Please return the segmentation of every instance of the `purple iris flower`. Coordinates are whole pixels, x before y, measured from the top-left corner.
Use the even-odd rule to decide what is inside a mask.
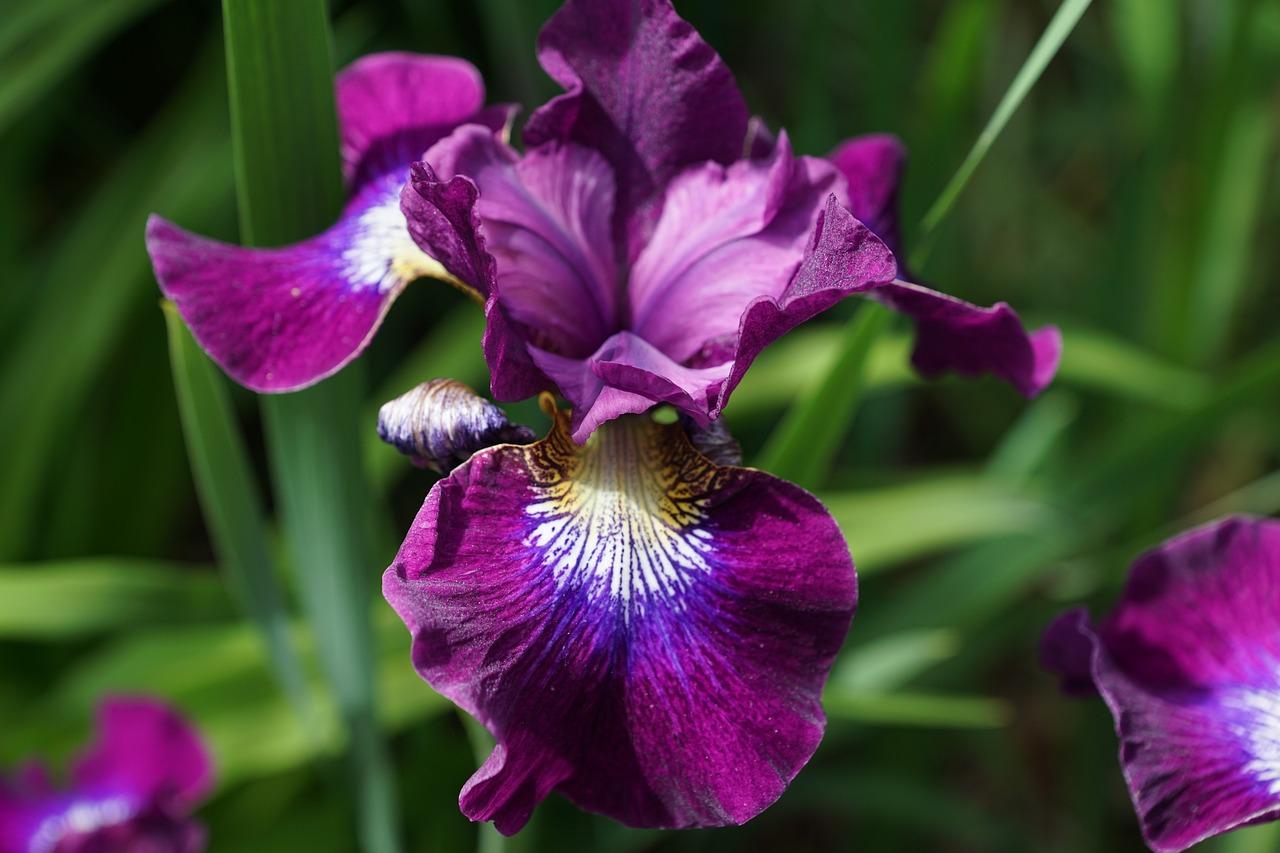
[[[1155,851],[1179,851],[1227,830],[1280,817],[1280,521],[1237,516],[1187,532],[1137,558],[1124,592],[1112,613],[1095,623],[1083,608],[1063,614],[1047,630],[1042,647],[1043,663],[1062,677],[1064,689],[1075,694],[1099,693],[1112,713],[1121,742],[1120,761],[1147,844]]]
[[[98,708],[97,738],[72,765],[67,789],[55,789],[42,765],[30,762],[10,778],[0,778],[0,853],[199,853],[205,846],[205,831],[188,814],[208,793],[213,777],[211,760],[197,733],[175,712],[157,701],[138,698],[116,698],[103,701]]]
[[[917,366],[924,371],[993,372],[1032,395],[1054,374],[1060,345],[1056,329],[1027,334],[1007,305],[984,310],[902,280],[893,252],[901,146],[884,136],[852,140],[831,161],[794,155],[787,138],[751,124],[735,82],[720,58],[664,0],[570,0],[544,28],[538,49],[543,66],[567,91],[533,113],[524,130],[523,154],[482,126],[463,126],[431,147],[413,168],[401,202],[415,243],[486,300],[485,349],[494,397],[517,400],[552,388],[571,404],[566,412],[544,395],[553,430],[543,442],[486,445],[479,433],[509,428],[477,398],[465,406],[423,405],[447,388],[431,382],[383,408],[382,433],[427,465],[475,453],[433,488],[384,581],[384,593],[413,633],[413,663],[428,682],[486,725],[498,744],[460,795],[463,813],[514,833],[550,791],[636,827],[692,827],[744,823],[772,803],[812,755],[825,729],[820,694],[856,606],[856,578],[843,536],[823,506],[800,488],[745,467],[718,415],[752,360],[772,340],[852,293],[881,300],[918,320]],[[662,425],[643,414],[661,402],[679,410],[680,422]]]
[[[750,363],[770,342],[849,295],[867,295],[909,315],[918,326],[914,363],[923,372],[993,373],[1032,396],[1052,379],[1061,346],[1056,329],[1027,333],[1007,305],[980,308],[904,280],[897,259],[896,195],[904,155],[898,142],[881,136],[851,140],[828,159],[796,156],[787,138],[751,121],[730,70],[667,0],[569,0],[541,32],[541,64],[566,91],[530,115],[520,152],[507,142],[508,110],[483,111],[479,76],[458,60],[397,56],[364,59],[338,77],[338,103],[352,202],[332,230],[291,248],[250,250],[209,242],[154,219],[147,240],[158,278],[205,348],[237,380],[260,391],[289,391],[329,375],[359,353],[399,289],[421,274],[445,279],[482,300],[487,320],[483,343],[494,398],[513,401],[539,394],[554,426],[541,442],[467,388],[445,379],[425,383],[382,407],[379,433],[422,466],[450,474],[433,487],[383,582],[384,594],[412,632],[412,662],[426,681],[486,725],[498,744],[460,794],[463,813],[515,833],[550,792],[636,827],[690,827],[743,823],[774,802],[813,754],[825,727],[820,695],[857,605],[856,578],[847,544],[825,507],[803,489],[739,464],[742,456],[719,416]],[[663,425],[645,414],[660,403],[678,410],[677,422]]]

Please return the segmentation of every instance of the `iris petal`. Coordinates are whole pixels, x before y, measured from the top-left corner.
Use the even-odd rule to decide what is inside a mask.
[[[886,134],[873,134],[850,139],[843,143],[828,158],[846,179],[849,193],[848,206],[852,214],[876,233],[897,254],[901,249],[898,210],[898,194],[906,159],[905,148],[896,137]]]
[[[0,779],[0,853],[44,853],[48,851],[171,850],[175,853],[194,853],[203,848],[203,830],[184,815],[208,793],[212,783],[212,763],[198,735],[183,719],[165,705],[148,699],[118,698],[105,700],[98,709],[98,738],[72,766],[69,791],[53,791],[42,769],[32,765],[11,782]]]
[[[419,249],[410,238],[399,207],[400,178],[392,175],[370,186],[348,206],[339,222],[323,234],[292,246],[269,249],[245,248],[193,235],[160,218],[152,217],[147,226],[147,247],[163,294],[174,302],[202,348],[237,382],[259,392],[287,392],[308,386],[338,371],[363,351],[404,286],[422,276],[446,277],[442,267]]]
[[[1004,302],[985,308],[912,283],[896,280],[875,289],[872,297],[911,318],[916,322],[917,337],[912,356],[913,365],[923,375],[932,376],[949,371],[971,376],[990,374],[1005,380],[1025,396],[1034,397],[1052,381],[1060,361],[1062,345],[1061,333],[1051,325],[1028,333],[1016,313]]]
[[[712,162],[680,174],[665,191],[663,210],[649,244],[642,250],[631,273],[628,295],[631,303],[632,329],[680,363],[706,355],[708,342],[733,338],[745,308],[757,297],[777,297],[784,291],[800,262],[827,197],[840,186],[838,172],[826,161],[793,157],[784,133],[767,160],[742,160],[726,168]]]
[[[1208,837],[1247,823],[1273,818],[1280,807],[1280,553],[1280,521],[1234,518],[1191,531],[1143,555],[1134,565],[1123,596],[1114,611],[1094,627],[1082,610],[1067,614],[1051,627],[1046,643],[1047,661],[1079,686],[1078,649],[1091,649],[1089,676],[1113,714],[1121,741],[1120,760],[1148,844],[1157,851],[1180,851]]]
[[[494,752],[462,791],[461,807],[471,818],[493,820],[504,833],[518,830],[549,791],[559,790],[579,805],[636,826],[679,827],[742,823],[772,803],[814,752],[825,726],[819,695],[857,601],[855,577],[844,539],[825,509],[803,490],[754,470],[718,467],[692,449],[680,424],[659,425],[644,417],[624,418],[601,428],[584,447],[572,442],[562,415],[546,440],[527,447],[503,446],[480,452],[433,488],[394,562],[384,576],[384,594],[412,631],[414,665],[427,681],[480,720],[498,739]]]
[[[370,55],[357,60],[338,74],[335,83],[344,172],[353,191],[391,171],[403,172],[408,164],[421,157],[429,146],[480,111],[484,106],[485,90],[481,74],[467,61],[452,57],[391,52]]]
[[[529,147],[555,141],[570,141],[601,151],[617,175],[618,203],[614,231],[618,244],[629,248],[628,261],[646,241],[657,211],[659,191],[672,176],[690,166],[707,161],[729,163],[741,156],[748,123],[747,108],[729,69],[692,26],[679,17],[668,0],[568,0],[543,28],[538,43],[539,60],[548,74],[568,90],[533,112],[523,134]]]
[[[479,122],[493,132],[505,132],[509,110],[480,110],[485,92],[477,71],[466,62],[446,57],[381,54],[364,58],[339,74],[336,85],[345,173],[353,196],[337,223],[318,236],[285,248],[244,248],[199,237],[155,216],[147,224],[147,246],[161,290],[174,302],[199,343],[234,380],[259,392],[285,392],[301,389],[336,372],[362,352],[403,287],[417,277],[432,276],[458,283],[410,239],[398,200],[410,163],[463,121]]]

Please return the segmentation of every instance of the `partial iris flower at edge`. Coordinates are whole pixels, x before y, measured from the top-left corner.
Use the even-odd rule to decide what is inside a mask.
[[[450,272],[486,298],[486,352],[493,394],[501,402],[556,389],[574,405],[573,437],[581,443],[601,422],[667,402],[703,425],[717,418],[756,354],[777,338],[851,294],[872,297],[917,320],[915,362],[923,372],[993,373],[1031,396],[1052,380],[1061,350],[1056,328],[1028,334],[1007,304],[985,310],[902,279],[896,257],[896,192],[902,157],[883,137],[854,140],[829,160],[794,155],[784,132],[774,138],[758,124],[749,129],[747,109],[727,67],[665,0],[569,1],[542,31],[538,51],[545,69],[568,90],[534,112],[524,130],[524,153],[477,127],[460,127],[415,162],[401,201],[414,240]]]
[[[53,785],[44,766],[31,762],[9,777],[0,777],[0,853],[71,853],[114,850],[161,850],[176,853],[198,853],[205,848],[205,830],[188,815],[208,793],[213,781],[212,762],[199,736],[192,727],[168,707],[152,699],[118,697],[104,700],[98,708],[97,738],[73,763],[66,788]]]
[[[464,122],[486,127],[490,133],[505,135],[515,111],[508,107],[484,107],[484,85],[478,71],[467,62],[450,57],[389,53],[367,56],[339,73],[335,83],[344,173],[350,199],[338,221],[322,235],[282,248],[244,248],[196,236],[155,215],[147,224],[146,243],[161,290],[173,301],[203,349],[236,381],[258,393],[297,391],[338,371],[366,348],[395,299],[407,284],[420,277],[434,277],[464,288],[410,240],[397,200],[410,163],[420,157],[428,147]]]
[[[1280,818],[1280,520],[1233,517],[1184,533],[1136,559],[1123,594],[1111,613],[1095,622],[1083,608],[1066,612],[1048,628],[1042,644],[1042,662],[1061,677],[1064,690],[1077,695],[1100,694],[1113,716],[1121,742],[1120,763],[1147,845],[1161,853],[1184,850],[1203,840],[1235,828]]]

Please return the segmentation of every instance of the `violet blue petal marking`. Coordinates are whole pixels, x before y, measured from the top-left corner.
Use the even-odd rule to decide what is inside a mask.
[[[523,133],[529,147],[552,141],[571,141],[601,151],[617,176],[618,204],[613,232],[624,252],[619,259],[631,260],[647,240],[663,186],[678,172],[707,160],[727,164],[741,157],[748,124],[747,108],[729,69],[692,26],[679,17],[668,0],[568,0],[544,27],[538,39],[538,55],[544,70],[567,90],[532,113]]]
[[[478,395],[464,384],[452,379],[435,379],[421,384],[382,406],[379,412],[378,431],[382,439],[410,457],[417,464],[442,474],[447,473],[479,450],[501,443],[528,444],[537,438],[528,427],[511,423],[501,409]]]
[[[98,738],[73,765],[67,791],[54,790],[42,768],[31,764],[11,780],[0,779],[0,853],[69,853],[110,850],[162,850],[177,853],[197,853],[205,847],[203,829],[186,815],[207,795],[212,783],[212,763],[197,733],[170,708],[149,699],[119,698],[105,700],[98,709]]]
[[[526,447],[505,445],[480,452],[433,488],[394,562],[384,576],[384,594],[411,629],[414,665],[427,681],[482,722],[497,738],[497,747],[463,789],[460,806],[471,819],[491,820],[506,834],[521,828],[539,801],[556,789],[579,805],[635,826],[682,828],[746,822],[775,800],[816,749],[825,724],[819,696],[856,604],[856,579],[844,539],[826,510],[804,490],[754,470],[717,467],[691,447],[680,424],[659,425],[644,417],[623,418],[602,427],[584,447],[572,442],[562,415],[547,439]]]
[[[1068,678],[1068,685],[1080,685],[1079,651],[1082,644],[1090,649],[1089,677],[1113,714],[1121,741],[1120,761],[1146,840],[1156,851],[1179,851],[1215,834],[1280,815],[1280,521],[1237,516],[1190,531],[1141,556],[1134,564],[1122,598],[1111,613],[1094,625],[1080,609],[1064,615],[1050,628],[1046,640],[1046,662]]]
[[[339,74],[336,85],[345,169],[353,196],[337,223],[317,237],[283,248],[247,249],[193,235],[154,215],[147,225],[147,245],[162,292],[175,303],[200,345],[236,381],[259,392],[288,392],[308,386],[340,370],[365,348],[403,286],[424,275],[448,279],[442,267],[413,243],[398,204],[409,163],[464,121],[485,121],[501,132],[509,113],[482,110],[484,91],[477,71],[464,61],[443,57],[384,54],[364,58]]]

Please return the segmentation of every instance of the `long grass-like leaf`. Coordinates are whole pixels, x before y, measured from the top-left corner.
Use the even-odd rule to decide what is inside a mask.
[[[965,159],[925,216],[921,226],[921,247],[916,251],[922,255],[927,254],[929,242],[937,228],[946,217],[970,179],[1023,101],[1090,5],[1093,0],[1064,0],[1005,93]]]
[[[164,305],[176,394],[193,472],[203,511],[222,567],[239,597],[244,609],[258,628],[276,675],[304,725],[311,725],[313,713],[305,687],[305,677],[287,631],[289,619],[284,596],[277,584],[267,541],[266,523],[245,447],[238,431],[222,377],[195,342],[170,302]]]
[[[0,637],[52,640],[65,640],[147,626],[221,620],[231,616],[231,605],[217,576],[204,567],[187,566],[124,558],[98,558],[59,562],[0,565]]]
[[[998,728],[1007,725],[1012,715],[1009,706],[1001,700],[985,697],[952,695],[937,693],[876,693],[852,692],[833,686],[824,691],[823,704],[830,719],[876,725],[957,728]]]
[[[190,81],[109,178],[87,198],[43,253],[52,260],[40,274],[38,291],[10,345],[10,355],[0,372],[0,411],[22,414],[0,420],[0,558],[17,559],[24,554],[39,501],[44,495],[40,480],[69,429],[73,426],[111,347],[124,334],[128,312],[146,304],[144,294],[155,293],[142,238],[147,215],[156,210],[197,227],[215,223],[232,188],[224,118],[215,106],[221,98],[221,82],[209,57],[196,60]]]
[[[821,493],[822,499],[844,531],[861,574],[869,574],[952,547],[976,543],[1017,532],[1039,529],[1051,523],[1055,516],[1044,506],[976,476],[944,475],[892,487],[859,492]]]
[[[361,454],[361,384],[358,371],[351,370],[300,393],[264,398],[263,405],[271,465],[286,535],[293,555],[296,584],[347,728],[363,850],[384,853],[400,849],[394,778],[376,718],[369,602],[379,577],[368,535],[370,507]],[[342,204],[329,22],[324,0],[264,3],[253,0],[223,0],[228,76],[242,238],[253,245],[286,243],[315,233],[332,222]]]

